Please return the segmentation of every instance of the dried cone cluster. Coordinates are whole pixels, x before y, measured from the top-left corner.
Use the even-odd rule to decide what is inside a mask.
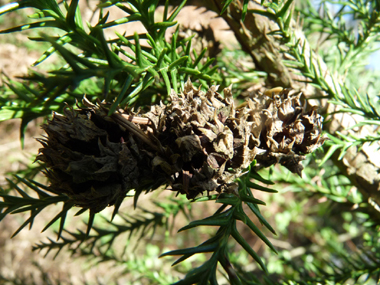
[[[241,108],[236,108],[230,89],[224,89],[224,99],[217,91],[217,87],[213,86],[206,92],[196,89],[188,80],[182,94],[171,93],[171,103],[151,106],[150,112],[123,110],[108,116],[105,103],[97,107],[84,99],[86,107],[75,110],[66,108],[63,115],[54,114],[53,119],[43,127],[48,137],[39,140],[43,145],[37,159],[46,163],[48,176],[53,191],[67,194],[76,205],[98,212],[109,205],[119,205],[129,190],[133,189],[137,191],[152,190],[162,185],[186,195],[190,199],[205,191],[232,192],[237,194],[237,185],[233,182],[255,158],[259,167],[266,167],[278,162],[294,172],[301,175],[303,155],[311,152],[326,140],[321,135],[321,118],[313,107],[307,113],[302,107],[299,99],[300,95],[290,95],[288,89],[277,94],[271,94],[272,99],[265,96],[251,99]]]

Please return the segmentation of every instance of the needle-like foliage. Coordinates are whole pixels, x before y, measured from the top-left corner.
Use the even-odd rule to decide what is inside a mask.
[[[46,138],[41,139],[44,154],[37,157],[41,164],[13,174],[0,189],[0,222],[11,214],[30,213],[13,235],[32,224],[47,207],[57,204],[63,207],[42,229],[55,228],[57,240],[49,239],[36,244],[32,250],[58,254],[63,250],[96,263],[110,262],[127,268],[123,273],[141,276],[131,282],[155,284],[244,284],[377,284],[380,274],[380,248],[378,231],[380,219],[379,138],[380,114],[378,73],[366,67],[368,59],[377,50],[380,39],[380,4],[376,1],[361,0],[331,1],[261,0],[160,1],[156,0],[98,1],[91,17],[85,19],[80,1],[23,0],[0,7],[0,17],[7,18],[24,8],[32,8],[34,12],[18,26],[5,28],[0,35],[28,32],[35,45],[47,46],[33,65],[36,69],[16,79],[3,74],[0,92],[0,122],[16,118],[22,120],[20,134],[22,145],[28,123],[40,117],[45,119]],[[221,50],[208,51],[211,29],[204,28],[185,33],[175,19],[188,5],[203,7],[224,19],[239,45],[232,49],[222,45]],[[174,256],[173,276],[143,261],[153,257],[139,251],[142,243],[156,244],[160,238],[161,262],[172,262]],[[83,214],[90,209],[86,229],[69,230],[69,216]],[[82,129],[83,138],[77,135],[77,121],[101,134],[88,139]],[[96,213],[108,205],[116,205],[110,221]],[[133,196],[135,209],[133,213],[123,208],[122,201]],[[143,191],[155,196],[153,206],[144,206]],[[179,229],[177,236],[190,236],[190,242],[174,242],[173,229]],[[55,65],[46,73],[38,69],[50,59]],[[132,22],[141,24],[145,32],[130,31]],[[111,20],[112,9],[124,13],[124,17]],[[50,184],[36,174],[45,167]],[[200,205],[218,205],[199,215]],[[176,191],[178,198],[164,196],[169,190]],[[302,100],[314,106],[307,113]],[[78,141],[89,147],[75,148]],[[86,108],[79,104],[85,94]],[[144,170],[137,174],[127,167]],[[76,214],[71,211],[76,206],[82,207]],[[224,93],[224,97],[218,94],[216,84]],[[295,96],[290,89],[303,91]],[[307,141],[311,142],[305,149],[300,146]],[[178,226],[183,218],[189,224]],[[252,123],[249,128],[241,122]]]

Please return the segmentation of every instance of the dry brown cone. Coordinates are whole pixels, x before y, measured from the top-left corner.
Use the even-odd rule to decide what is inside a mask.
[[[321,146],[326,139],[321,136],[321,118],[313,106],[307,113],[299,102],[300,94],[292,96],[289,89],[251,99],[239,109],[235,107],[232,94],[229,88],[224,89],[224,98],[217,92],[218,86],[212,86],[206,93],[196,88],[188,80],[181,94],[170,94],[171,102],[167,105],[152,105],[149,112],[121,110],[107,117],[107,104],[94,105],[84,99],[86,107],[74,110],[67,107],[62,115],[54,114],[53,119],[43,126],[48,136],[39,140],[43,146],[37,159],[46,163],[46,174],[51,183],[51,190],[68,195],[76,205],[97,212],[110,205],[118,207],[128,192],[134,188],[137,192],[153,190],[163,185],[174,191],[185,194],[189,200],[206,191],[230,192],[238,194],[237,185],[234,181],[255,159],[257,167],[267,167],[278,162],[301,176],[302,167],[301,162],[306,154]]]

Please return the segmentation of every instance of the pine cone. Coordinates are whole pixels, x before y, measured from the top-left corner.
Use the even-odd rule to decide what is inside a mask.
[[[153,156],[137,143],[134,135],[125,131],[107,115],[106,111],[84,100],[89,109],[72,110],[66,106],[63,116],[54,112],[53,119],[41,127],[48,133],[46,138],[37,140],[43,145],[36,160],[45,162],[47,169],[45,173],[51,183],[50,188],[54,193],[63,193],[69,196],[76,205],[88,209],[95,213],[100,211],[109,205],[119,206],[129,190],[134,189],[138,190],[156,188],[165,183],[165,179],[161,177],[154,177],[149,167]]]
[[[213,86],[206,92],[196,89],[189,80],[185,85],[183,94],[170,94],[171,102],[167,105],[152,105],[149,112],[126,110],[117,112],[108,117],[107,104],[103,103],[96,106],[84,99],[86,107],[75,110],[66,108],[63,115],[54,114],[53,119],[43,126],[48,137],[39,140],[43,146],[37,159],[46,163],[47,168],[46,175],[50,179],[52,191],[66,194],[79,206],[97,212],[109,205],[119,205],[129,190],[153,190],[161,185],[165,185],[191,199],[206,191],[230,192],[237,193],[237,185],[234,181],[256,158],[258,167],[266,167],[278,162],[299,175],[302,169],[301,160],[326,140],[321,134],[321,118],[314,107],[306,113],[300,104],[299,95],[290,95],[290,90],[284,90],[270,98],[263,96],[248,100],[247,104],[236,109],[230,88],[224,89],[224,99],[217,91],[218,86]]]
[[[257,162],[256,167],[258,169],[272,165],[278,162],[293,172],[301,176],[303,168],[301,161],[305,159],[304,155],[312,152],[321,146],[328,139],[322,135],[322,126],[323,118],[317,112],[318,106],[312,106],[308,112],[304,106],[302,108],[300,100],[301,94],[291,94],[292,90],[275,88],[273,92],[267,90],[266,94],[253,99],[248,99],[248,108],[251,113],[258,117],[257,120],[262,122],[256,129],[254,134],[258,142],[260,141],[259,147],[267,151],[261,153],[255,158]]]

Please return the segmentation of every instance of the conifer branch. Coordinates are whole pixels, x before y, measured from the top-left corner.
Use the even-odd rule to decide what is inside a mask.
[[[100,262],[112,260],[122,264],[122,258],[110,253],[115,239],[125,232],[139,240],[153,233],[157,227],[168,229],[170,218],[185,210],[185,204],[176,200],[173,206],[161,201],[156,203],[164,212],[142,210],[145,215],[125,216],[123,223],[107,222],[107,229],[97,226],[95,215],[106,207],[114,205],[113,218],[118,212],[122,202],[133,190],[134,207],[141,203],[140,194],[155,191],[162,185],[194,202],[214,201],[222,205],[213,215],[192,221],[180,231],[203,226],[218,227],[217,232],[198,246],[173,250],[162,255],[179,255],[176,265],[199,253],[209,252],[212,256],[175,284],[218,284],[218,264],[232,285],[260,281],[250,279],[230,257],[228,242],[233,239],[268,273],[264,260],[251,247],[236,226],[239,220],[273,251],[278,252],[265,234],[251,219],[252,214],[270,231],[276,233],[261,213],[258,205],[266,204],[255,197],[251,189],[272,193],[277,191],[257,183],[272,184],[274,180],[286,182],[280,174],[264,179],[254,171],[278,163],[300,176],[306,156],[322,145],[326,139],[322,134],[322,118],[318,115],[316,106],[306,111],[300,101],[301,94],[292,91],[303,86],[306,97],[319,100],[325,114],[332,121],[327,124],[330,148],[321,163],[333,161],[336,172],[325,174],[305,171],[305,179],[295,176],[286,179],[298,191],[321,196],[340,203],[342,208],[354,205],[359,213],[371,213],[366,222],[376,223],[380,218],[379,169],[364,146],[369,143],[377,144],[380,136],[370,128],[380,125],[380,108],[375,100],[345,80],[361,63],[359,56],[370,54],[374,49],[374,43],[379,40],[379,5],[351,1],[340,4],[348,7],[353,16],[364,22],[361,32],[357,37],[345,27],[342,10],[332,18],[325,9],[323,17],[309,7],[311,14],[305,25],[311,33],[317,31],[327,36],[325,42],[333,40],[346,46],[334,52],[340,57],[335,67],[328,64],[328,54],[318,53],[310,44],[294,18],[296,1],[211,0],[201,4],[222,15],[234,33],[245,54],[250,56],[256,69],[252,74],[266,77],[267,87],[283,86],[289,89],[271,89],[263,94],[253,94],[247,102],[236,108],[232,88],[225,88],[223,97],[215,83],[225,83],[236,74],[243,83],[249,81],[249,75],[235,69],[224,69],[222,77],[212,58],[205,58],[206,49],[193,49],[194,36],[181,38],[179,26],[168,43],[165,39],[167,28],[176,25],[175,18],[187,2],[182,0],[169,14],[169,1],[165,1],[162,21],[157,21],[155,11],[159,4],[159,0],[101,1],[98,6],[99,16],[96,25],[83,26],[78,1],[28,0],[15,3],[0,9],[0,15],[26,7],[37,9],[30,22],[0,32],[11,33],[32,29],[59,28],[63,36],[49,36],[43,33],[32,39],[51,45],[34,64],[41,64],[55,52],[66,62],[46,75],[35,72],[23,78],[22,83],[6,78],[5,97],[0,99],[0,121],[16,118],[22,118],[21,135],[32,119],[58,111],[44,126],[47,136],[39,140],[43,145],[37,159],[44,162],[51,185],[47,187],[27,177],[16,176],[16,180],[9,180],[9,188],[19,192],[14,196],[4,189],[0,193],[0,221],[7,215],[30,211],[30,216],[15,233],[27,225],[31,226],[37,215],[49,205],[62,202],[63,208],[46,226],[44,230],[60,219],[57,241],[50,240],[34,246],[34,250],[67,249],[80,255],[99,258]],[[377,277],[380,257],[366,249],[349,257],[333,249],[339,259],[350,271],[331,263],[328,274],[323,267],[317,268],[317,278],[308,273],[304,275],[308,282],[330,280],[339,282],[351,278],[357,279],[364,274]],[[74,206],[82,207],[78,214],[91,210],[86,232],[68,232],[64,227],[67,213]],[[148,32],[129,36],[119,33],[112,40],[104,37],[104,29],[115,26],[138,20]],[[126,13],[125,17],[111,21],[102,9],[113,7]],[[72,108],[88,89],[89,99],[98,99],[98,106],[85,99],[83,108]],[[323,94],[312,98],[311,86],[321,89]],[[325,180],[317,186],[310,177],[320,175]],[[39,196],[33,199],[20,185],[30,189]],[[351,186],[357,186],[362,195],[353,196]],[[365,119],[360,121],[341,122],[348,117]],[[131,105],[151,108],[134,110]],[[370,248],[377,249],[379,245],[371,241]],[[297,272],[296,263],[290,265]],[[270,284],[270,277],[263,277]],[[306,17],[310,14],[299,12]]]
[[[307,85],[303,89],[304,96],[308,97],[316,92],[312,85],[325,92],[322,96],[331,100],[332,104],[326,104],[326,101],[320,100],[327,115],[337,113],[331,117],[331,121],[326,125],[328,133],[334,135],[336,131],[351,130],[343,135],[352,133],[353,137],[358,137],[359,144],[376,141],[371,149],[353,144],[348,147],[343,146],[341,154],[331,152],[332,160],[372,204],[380,206],[380,170],[375,161],[371,161],[372,152],[379,153],[376,149],[378,134],[374,133],[369,127],[356,124],[365,118],[369,120],[366,125],[370,126],[379,122],[379,107],[374,105],[369,98],[360,94],[354,89],[347,89],[342,77],[337,77],[331,73],[321,57],[313,51],[299,26],[292,17],[294,7],[290,5],[292,1],[281,1],[277,4],[268,3],[263,6],[253,3],[254,9],[249,10],[244,23],[240,21],[243,12],[240,0],[232,3],[222,15],[230,26],[244,50],[261,50],[256,48],[259,43],[263,50],[259,54],[266,54],[265,59],[275,59],[276,62],[261,64],[257,59],[252,60],[258,67],[270,74],[276,74],[278,79],[276,83],[282,86],[291,86],[296,89],[301,87],[298,82],[303,82]],[[368,8],[354,6],[354,11],[360,13],[360,18],[370,17],[370,21],[364,29],[363,33],[352,46],[353,50],[346,53],[347,57],[368,50],[373,50],[369,45],[374,42],[373,37],[378,37],[378,28],[379,14],[372,6]],[[214,9],[220,13],[220,1],[214,1]],[[290,69],[301,71],[297,77],[291,76]],[[362,116],[355,120],[346,112]],[[261,40],[254,46],[253,42],[257,37]],[[366,138],[360,135],[363,129],[367,136]],[[339,144],[346,145],[342,139]],[[355,129],[360,126],[359,131]]]

